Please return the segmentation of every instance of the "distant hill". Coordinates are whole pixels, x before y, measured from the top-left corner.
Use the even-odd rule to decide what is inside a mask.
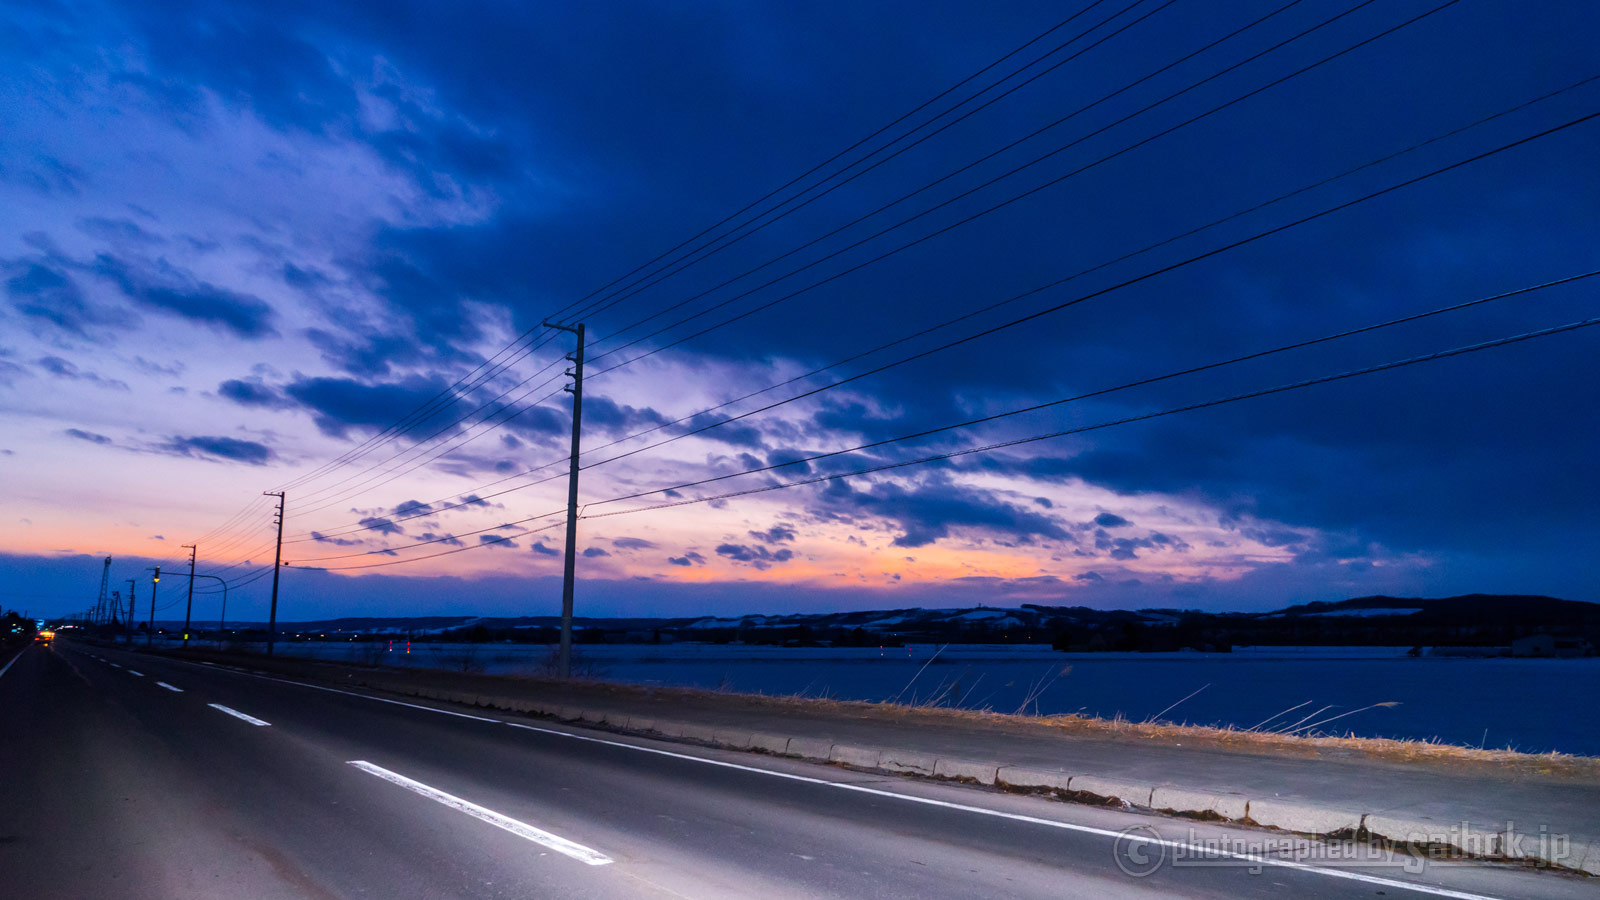
[[[1600,604],[1541,596],[1472,594],[1445,598],[1366,597],[1293,606],[1267,613],[1216,613],[1174,609],[1112,610],[1027,604],[1016,608],[983,607],[932,609],[914,608],[826,613],[765,614],[729,617],[640,618],[575,617],[576,640],[587,642],[699,641],[810,645],[872,645],[909,642],[1048,643],[1065,650],[1167,650],[1187,648],[1221,650],[1241,645],[1337,646],[1502,646],[1534,632],[1584,637],[1600,645]],[[428,617],[351,617],[288,624],[283,628],[304,634],[409,636],[415,639],[552,641],[560,620],[555,616],[515,617],[432,616]]]

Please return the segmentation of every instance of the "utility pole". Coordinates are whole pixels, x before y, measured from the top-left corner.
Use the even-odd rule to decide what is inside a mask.
[[[149,618],[147,624],[147,649],[153,645],[153,616],[155,609],[157,590],[160,578],[160,566],[153,567],[154,573],[152,583]]]
[[[108,603],[110,602],[109,583],[109,571],[113,557],[107,556],[104,561],[104,565],[97,603],[93,619],[93,625],[103,625],[107,622]],[[114,618],[114,611],[111,617]]]
[[[136,595],[136,579],[126,579],[129,586],[128,611],[126,619],[127,637],[128,644],[131,646],[133,642],[133,631],[132,631],[135,613]]]
[[[561,679],[571,678],[571,646],[574,597],[579,470],[584,352],[585,348],[585,326],[581,323],[570,326],[545,321],[544,326],[573,333],[576,338],[576,349],[566,358],[574,363],[574,367],[566,373],[574,382],[563,389],[573,394],[571,453],[569,471],[568,502],[562,604],[562,619],[558,660],[558,672]]]
[[[276,615],[278,602],[279,576],[279,568],[281,564],[281,555],[285,498],[284,491],[274,492],[263,492],[263,496],[275,496],[279,499],[276,513],[277,539],[269,619],[269,629],[267,645],[267,655],[272,657],[274,648]]]
[[[181,545],[191,551],[188,591],[183,638],[183,648],[187,650],[190,629],[195,570],[197,551],[197,545]]]

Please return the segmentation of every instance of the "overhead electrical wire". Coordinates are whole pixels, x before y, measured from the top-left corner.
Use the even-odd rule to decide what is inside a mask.
[[[678,486],[691,487],[748,474],[814,462],[840,455],[954,430],[1177,378],[1439,316],[1586,280],[1600,275],[1597,269],[1522,288],[1388,320],[1141,380],[1068,398],[1048,402],[910,434],[785,461],[729,475],[716,476]],[[600,501],[608,503],[657,493],[653,490]],[[368,555],[398,548],[381,548],[349,556]],[[511,522],[481,530],[490,531],[521,523]],[[469,532],[460,535],[448,535],[438,541],[481,533]],[[586,467],[598,466],[622,457],[614,457]],[[437,542],[430,540],[406,546],[414,546]],[[325,556],[316,559],[336,559],[345,557]],[[558,511],[535,517],[558,514]]]
[[[1600,316],[1565,324],[1406,358],[1213,399],[1100,422],[849,471],[823,474],[808,478],[767,484],[736,491],[671,501],[609,512],[583,513],[579,519],[607,518],[717,501],[889,471],[962,457],[1191,412],[1325,384],[1466,355],[1600,325]],[[487,543],[417,558],[362,565],[317,567],[326,571],[367,568],[405,564],[495,545]],[[565,522],[557,523],[499,538],[499,543],[559,526]],[[659,488],[653,494],[679,489],[675,486]],[[613,501],[608,500],[589,504],[586,508]]]
[[[793,396],[672,437],[664,441],[580,467],[586,469],[701,432],[880,373],[887,370],[1031,321],[1060,310],[1164,274],[1297,226],[1374,199],[1594,119],[1599,113],[1592,113],[1416,176],[1291,221],[1120,282],[896,360],[843,378]],[[1170,238],[1144,249],[1018,294],[985,308],[990,309],[1017,301],[1069,282],[1087,273],[1178,239]],[[1592,81],[1598,76],[1593,76],[1555,92],[1493,115],[1451,133],[1457,133]],[[545,479],[498,492],[476,495],[475,503],[541,484]],[[1317,183],[1314,187],[1362,170],[1384,160],[1378,160]],[[1303,188],[1244,211],[1249,212],[1310,189]],[[1388,159],[1408,152],[1449,135],[1441,135],[1384,158]],[[1238,217],[1242,211],[1186,233],[1182,237]],[[504,481],[533,473],[536,469],[500,480]],[[562,461],[556,460],[538,468],[548,468]]]
[[[558,316],[607,289],[622,280],[651,265],[686,245],[777,195],[867,143],[973,80],[1053,33],[1105,1],[1096,0],[1078,12],[1057,23],[1015,49],[970,75],[877,130],[758,199],[650,261],[594,291],[574,303],[569,303],[551,315]],[[369,451],[362,449],[399,428],[414,416],[421,414],[425,417],[437,410],[431,405],[450,394],[474,374],[535,333],[539,326],[526,331],[505,348],[495,354],[405,418],[323,466],[284,484],[280,489],[300,485]],[[491,365],[491,370],[483,378],[492,377],[496,368]],[[1138,0],[1132,6],[1139,6],[1145,0]]]
[[[844,187],[958,124],[1089,52],[1173,5],[1177,0],[1171,0],[1102,36],[1093,42],[974,107],[851,175],[787,209],[783,208],[867,161],[903,140],[1015,76],[1140,5],[1145,0],[1139,0],[1013,73],[970,96],[952,107],[842,169],[756,217],[724,233],[692,253],[680,258],[671,269],[663,268],[647,279],[642,279],[591,304],[581,315],[592,315],[603,311],[719,253]],[[748,276],[750,271],[662,310],[618,331],[624,332],[710,292]],[[1287,5],[1233,33],[1239,33],[1303,1],[1291,0]],[[758,267],[757,271],[811,245],[815,240]],[[1187,56],[1164,68],[1169,68],[1191,58]],[[764,222],[760,220],[767,216],[773,217]]]
[[[1462,0],[1447,0],[1442,4],[1214,107],[991,206],[956,220],[922,236],[865,260],[796,290],[769,300],[698,331],[673,340],[616,364],[585,375],[592,379],[673,348],[807,293],[963,226],[1166,136],[1412,25],[1455,5]],[[923,211],[771,280],[721,301],[669,325],[594,357],[595,360],[671,330],[871,241],[1056,154],[1068,144]],[[1141,110],[1092,132],[1091,136],[1140,114]],[[1084,138],[1078,138],[1072,144],[1081,143]]]
[[[866,218],[876,214],[893,206],[921,192],[958,174],[969,169],[973,166],[978,164],[990,158],[999,153],[1011,148],[1024,141],[1062,123],[1088,109],[1092,108],[1097,105],[1104,102],[1109,99],[1116,96],[1130,88],[1147,80],[1161,73],[1170,69],[1174,66],[1193,58],[1195,56],[1206,51],[1231,38],[1251,28],[1284,11],[1301,1],[1299,0],[1292,0],[1292,2],[1273,11],[1264,16],[1257,19],[1233,31],[1226,35],[1211,42],[1167,65],[1162,67],[1131,83],[1109,94],[1104,96],[1085,107],[1081,107],[1077,110],[1067,116],[1060,119],[1042,129],[1040,129],[1025,137],[1024,138],[1007,145],[973,163],[972,163],[944,176],[940,179],[915,191],[911,194],[906,195],[886,206],[881,207],[877,210],[862,217],[857,219],[852,222],[838,228],[831,232],[813,240],[793,250],[763,264],[755,269],[750,270],[743,274],[729,281],[723,282],[723,285],[719,285],[718,287],[731,283],[740,279],[773,263],[814,244],[821,240],[838,233],[855,222],[863,221]],[[1130,115],[1098,130],[1083,138],[1078,139],[1080,142],[1088,137],[1092,136],[1101,132],[1108,128],[1126,121],[1131,118],[1156,107],[1197,87],[1222,76],[1246,64],[1288,44],[1320,29],[1329,25],[1338,20],[1375,1],[1376,0],[1363,0],[1365,1],[1316,25],[1297,34],[1292,37],[1280,42],[1237,63],[1209,76],[1201,81],[1191,85],[1155,103],[1145,107],[1137,112]],[[918,214],[910,219],[904,220],[899,224],[879,233],[873,237],[879,236],[905,224],[942,207],[943,206],[960,199],[975,191],[980,190],[994,183],[1002,178],[1009,177],[1010,174],[1014,174],[1019,171],[1044,160],[1049,158],[1067,148],[1063,147],[1058,149],[1023,166],[1013,170],[1005,175],[1003,175],[967,192],[959,195],[955,198],[948,200],[944,203]],[[1085,52],[1107,39],[1120,33],[1130,27],[1141,22],[1150,15],[1152,15],[1160,10],[1165,8],[1165,4],[1163,6],[1146,14],[1146,15],[1127,24],[1096,42],[1073,56],[1061,61],[1055,65],[1058,66],[1072,59],[1074,59],[1083,52]],[[653,335],[649,335],[642,338],[627,343],[613,349],[613,351],[609,351],[602,353],[594,358],[597,359],[605,356],[612,352],[631,346]],[[1328,61],[1342,54],[1340,53],[1304,69],[1274,83],[1281,83],[1282,80],[1287,80],[1287,77],[1293,77],[1294,74],[1300,74],[1300,72],[1308,71],[1309,69]],[[1000,96],[1002,97],[1030,82],[1034,79],[1030,78],[1030,79],[1015,87]],[[804,270],[815,264],[813,263],[792,272],[782,277],[785,278]],[[605,373],[621,366],[615,366],[610,368],[600,370],[600,372],[595,373],[596,375]],[[322,506],[316,507],[310,510],[302,510],[302,512],[313,512],[326,507],[326,505]],[[968,116],[988,105],[987,103],[967,113]],[[733,298],[720,305],[725,305],[726,302],[739,299],[739,297],[745,296],[748,294],[743,294]],[[720,306],[715,306],[708,310],[702,311],[702,313],[695,315],[700,315],[720,307]],[[668,307],[668,309],[674,308],[690,301],[686,300],[681,302],[673,307]],[[685,319],[671,326],[667,326],[670,328],[687,321],[689,321],[689,319]],[[843,249],[847,250],[860,245],[860,242]],[[1458,2],[1458,0],[1451,0],[1443,6],[1447,6],[1454,2]],[[833,257],[831,255],[815,262],[825,261],[825,260]],[[769,281],[767,284],[762,286],[763,287],[776,283],[776,281]],[[711,291],[707,291],[695,296],[697,297],[702,296]],[[996,97],[989,101],[989,104],[1000,98]],[[629,327],[622,330],[624,332],[634,326],[627,326]],[[1437,7],[1434,11],[1444,8],[1445,7]],[[1403,27],[1404,24],[1411,24],[1408,22],[1396,27]],[[440,431],[448,430],[450,426],[446,426],[446,428]],[[1217,109],[1225,108],[1226,105],[1232,105],[1226,103],[1224,107],[1220,107]],[[1044,70],[1049,71],[1056,67],[1052,65],[1051,69]],[[1035,75],[1034,78],[1045,73],[1040,72],[1039,75]],[[648,321],[649,318],[655,317],[653,316],[641,321]],[[1073,146],[1075,143],[1067,145],[1068,147]],[[923,138],[931,137],[931,134]],[[873,238],[868,238],[864,240],[870,240]],[[1342,52],[1349,52],[1348,48],[1347,50]],[[756,288],[755,290],[760,290],[760,288]],[[695,299],[693,296],[690,300]],[[1015,201],[1007,201],[1011,203]],[[837,251],[841,253],[845,251]],[[948,124],[944,127],[949,127]],[[937,131],[932,134],[937,134]],[[1362,46],[1359,44],[1355,46]],[[695,318],[692,316],[690,319]],[[710,290],[716,290],[714,288]],[[1273,85],[1268,85],[1269,87]],[[955,121],[960,121],[959,119]],[[953,122],[949,124],[954,124]],[[660,313],[655,314],[659,315]]]
[[[1290,0],[1290,2],[1257,19],[1252,21],[1149,73],[1134,81],[1128,83],[1088,104],[1081,106],[1061,117],[954,170],[892,201],[853,219],[784,253],[742,273],[660,310],[618,330],[597,343],[625,333],[659,316],[743,279],[782,260],[811,247],[850,228],[970,170],[1048,131],[1057,127],[1115,97],[1241,34],[1290,9],[1303,0]],[[1101,40],[1022,83],[974,108],[963,115],[879,161],[789,210],[712,252],[717,252],[795,212],[863,176],[956,124],[973,115],[1059,66],[1071,61],[1109,38],[1121,33],[1121,28]],[[1361,4],[1271,47],[1257,55],[1210,77],[1207,81],[1220,77],[1235,68],[1331,24],[1376,0],[1365,0]],[[603,356],[639,342],[636,339],[599,355]],[[1190,90],[1201,85],[1204,81],[1185,89]],[[1143,18],[1124,27],[1131,27]],[[1015,170],[1004,177],[1021,170]],[[676,274],[681,268],[669,274]]]

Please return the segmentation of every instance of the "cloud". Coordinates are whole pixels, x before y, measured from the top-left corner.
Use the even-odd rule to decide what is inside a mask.
[[[808,474],[813,470],[810,462],[797,462],[815,454],[792,448],[778,448],[767,453],[766,466],[785,466],[784,477],[791,477]]]
[[[67,332],[84,335],[90,325],[99,324],[101,320],[91,309],[81,290],[72,278],[58,267],[37,261],[20,261],[4,264],[3,271],[10,273],[5,282],[6,292],[16,310],[24,315],[48,322]]]
[[[219,383],[216,393],[222,397],[243,406],[275,409],[292,408],[295,404],[279,391],[266,385],[257,379],[246,380],[230,379]]]
[[[755,539],[764,543],[774,543],[793,542],[796,537],[796,532],[792,527],[782,524],[776,524],[766,531],[749,531],[748,534]]]
[[[448,390],[448,384],[440,379],[413,376],[396,382],[371,384],[348,378],[315,377],[297,379],[284,387],[285,393],[310,411],[314,423],[327,436],[343,438],[352,430],[378,432],[413,413]],[[435,407],[433,413],[412,424],[426,435],[430,424],[435,430],[450,418],[442,407]]]
[[[149,232],[129,218],[112,218],[99,216],[81,218],[75,223],[78,230],[89,236],[113,243],[152,244],[162,243],[163,239]]]
[[[767,547],[758,545],[754,547],[740,544],[722,544],[717,547],[715,552],[736,562],[747,563],[758,569],[768,569],[772,564],[786,562],[794,557],[794,552],[787,548],[771,551]]]
[[[560,555],[560,551],[547,545],[541,541],[533,544],[531,548],[532,552],[542,555],[552,556],[556,556]]]
[[[512,538],[486,534],[478,536],[480,546],[486,545],[490,546],[512,548],[519,546]]]
[[[418,537],[423,541],[427,541],[436,542],[446,546],[463,546],[463,542],[457,538],[452,534],[437,534],[430,532],[424,532]]]
[[[386,517],[373,517],[369,516],[359,520],[358,525],[382,535],[391,534],[404,534],[404,528]]]
[[[185,437],[175,436],[160,446],[164,450],[174,455],[196,457],[239,462],[257,466],[263,466],[274,457],[274,453],[265,445],[258,442],[221,436],[195,436]]]
[[[1108,512],[1102,512],[1093,519],[1094,524],[1106,528],[1126,527],[1132,525],[1130,521],[1118,515]]]
[[[346,546],[359,545],[365,543],[363,540],[327,536],[314,530],[310,535],[313,541],[320,543],[325,543],[337,546]]]
[[[614,547],[624,550],[635,550],[652,549],[657,546],[655,543],[644,539],[632,537],[613,538],[612,543]]]
[[[654,409],[621,405],[601,395],[585,396],[583,414],[584,426],[592,426],[611,435],[629,434],[650,426],[662,424],[669,420]]]
[[[76,439],[85,441],[101,445],[108,445],[113,443],[112,439],[104,435],[86,431],[76,428],[68,428],[63,432],[67,435]]]
[[[668,563],[675,566],[685,567],[701,565],[705,565],[705,559],[700,553],[693,551],[687,551],[681,556],[667,558]]]
[[[720,425],[727,418],[708,413],[702,413],[693,417],[683,427],[686,432],[705,428],[697,437],[721,442],[736,447],[753,448],[760,449],[763,443],[761,433],[753,426],[739,422]]]
[[[611,555],[608,551],[599,547],[588,547],[583,550],[582,555],[588,558],[606,557]]]
[[[433,507],[429,504],[413,499],[401,503],[393,509],[392,514],[397,517],[415,517],[432,511]]]
[[[91,270],[117,285],[128,298],[147,308],[170,313],[246,339],[260,339],[278,334],[272,324],[274,317],[272,308],[259,298],[198,280],[170,266],[163,266],[159,275],[138,271],[129,262],[104,254],[98,254],[91,266]]]
[[[93,372],[83,370],[70,361],[57,356],[45,356],[36,360],[35,364],[48,373],[56,377],[93,384],[101,387],[124,391],[130,390],[129,385],[121,380],[103,377]]]
[[[961,529],[1028,542],[1041,538],[1071,542],[1074,538],[1059,522],[1042,514],[1007,503],[986,490],[957,484],[940,475],[909,487],[893,482],[878,483],[858,492],[841,479],[832,483],[820,495],[829,505],[856,510],[885,518],[895,523],[904,532],[893,540],[894,547],[923,547],[950,535],[953,529]]]

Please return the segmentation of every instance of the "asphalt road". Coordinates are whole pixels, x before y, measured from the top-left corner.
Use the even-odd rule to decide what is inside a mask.
[[[1379,855],[1352,866],[1328,859],[1323,845],[1243,830],[616,735],[514,717],[388,700],[141,654],[61,643],[26,650],[0,678],[0,895],[31,898],[634,897],[1404,897],[1593,897],[1595,881],[1493,865],[1429,862]]]

